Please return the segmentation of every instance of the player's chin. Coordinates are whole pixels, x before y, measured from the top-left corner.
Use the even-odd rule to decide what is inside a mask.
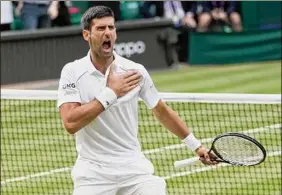
[[[113,50],[105,49],[103,49],[101,53],[103,54],[101,55],[105,58],[108,58],[113,56]]]

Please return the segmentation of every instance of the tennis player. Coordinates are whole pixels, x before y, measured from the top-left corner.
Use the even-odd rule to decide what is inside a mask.
[[[192,150],[199,156],[204,164],[213,164],[207,151],[188,129],[178,115],[161,100],[155,87],[147,71],[142,65],[126,59],[116,54],[113,49],[117,37],[113,12],[110,8],[103,6],[96,6],[88,9],[82,17],[81,22],[83,29],[82,33],[84,40],[88,42],[90,49],[85,57],[66,64],[62,70],[59,84],[57,105],[60,109],[61,116],[65,129],[71,134],[75,135],[78,156],[72,171],[72,177],[74,184],[73,195],[166,195],[166,184],[164,179],[153,175],[154,171],[153,165],[143,154],[137,138],[138,130],[138,102],[139,96],[163,125],[176,135]]]

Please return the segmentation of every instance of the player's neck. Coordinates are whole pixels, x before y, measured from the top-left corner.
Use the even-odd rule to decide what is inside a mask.
[[[98,70],[103,74],[105,74],[107,69],[113,61],[114,60],[114,56],[113,56],[106,58],[102,58],[97,55],[95,55],[92,51],[91,54],[91,59],[92,63],[95,67]]]

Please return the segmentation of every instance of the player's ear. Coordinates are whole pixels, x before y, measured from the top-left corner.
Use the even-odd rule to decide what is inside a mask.
[[[87,30],[83,30],[82,33],[84,40],[88,42],[89,40],[90,32]]]

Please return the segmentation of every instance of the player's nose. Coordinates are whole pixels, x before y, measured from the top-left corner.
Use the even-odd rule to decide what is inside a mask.
[[[105,32],[105,38],[106,40],[110,39],[111,35],[110,37],[110,34],[106,34]]]
[[[108,28],[110,27],[106,27],[105,32],[104,30],[104,34],[107,36],[110,36],[111,32],[112,31]]]

